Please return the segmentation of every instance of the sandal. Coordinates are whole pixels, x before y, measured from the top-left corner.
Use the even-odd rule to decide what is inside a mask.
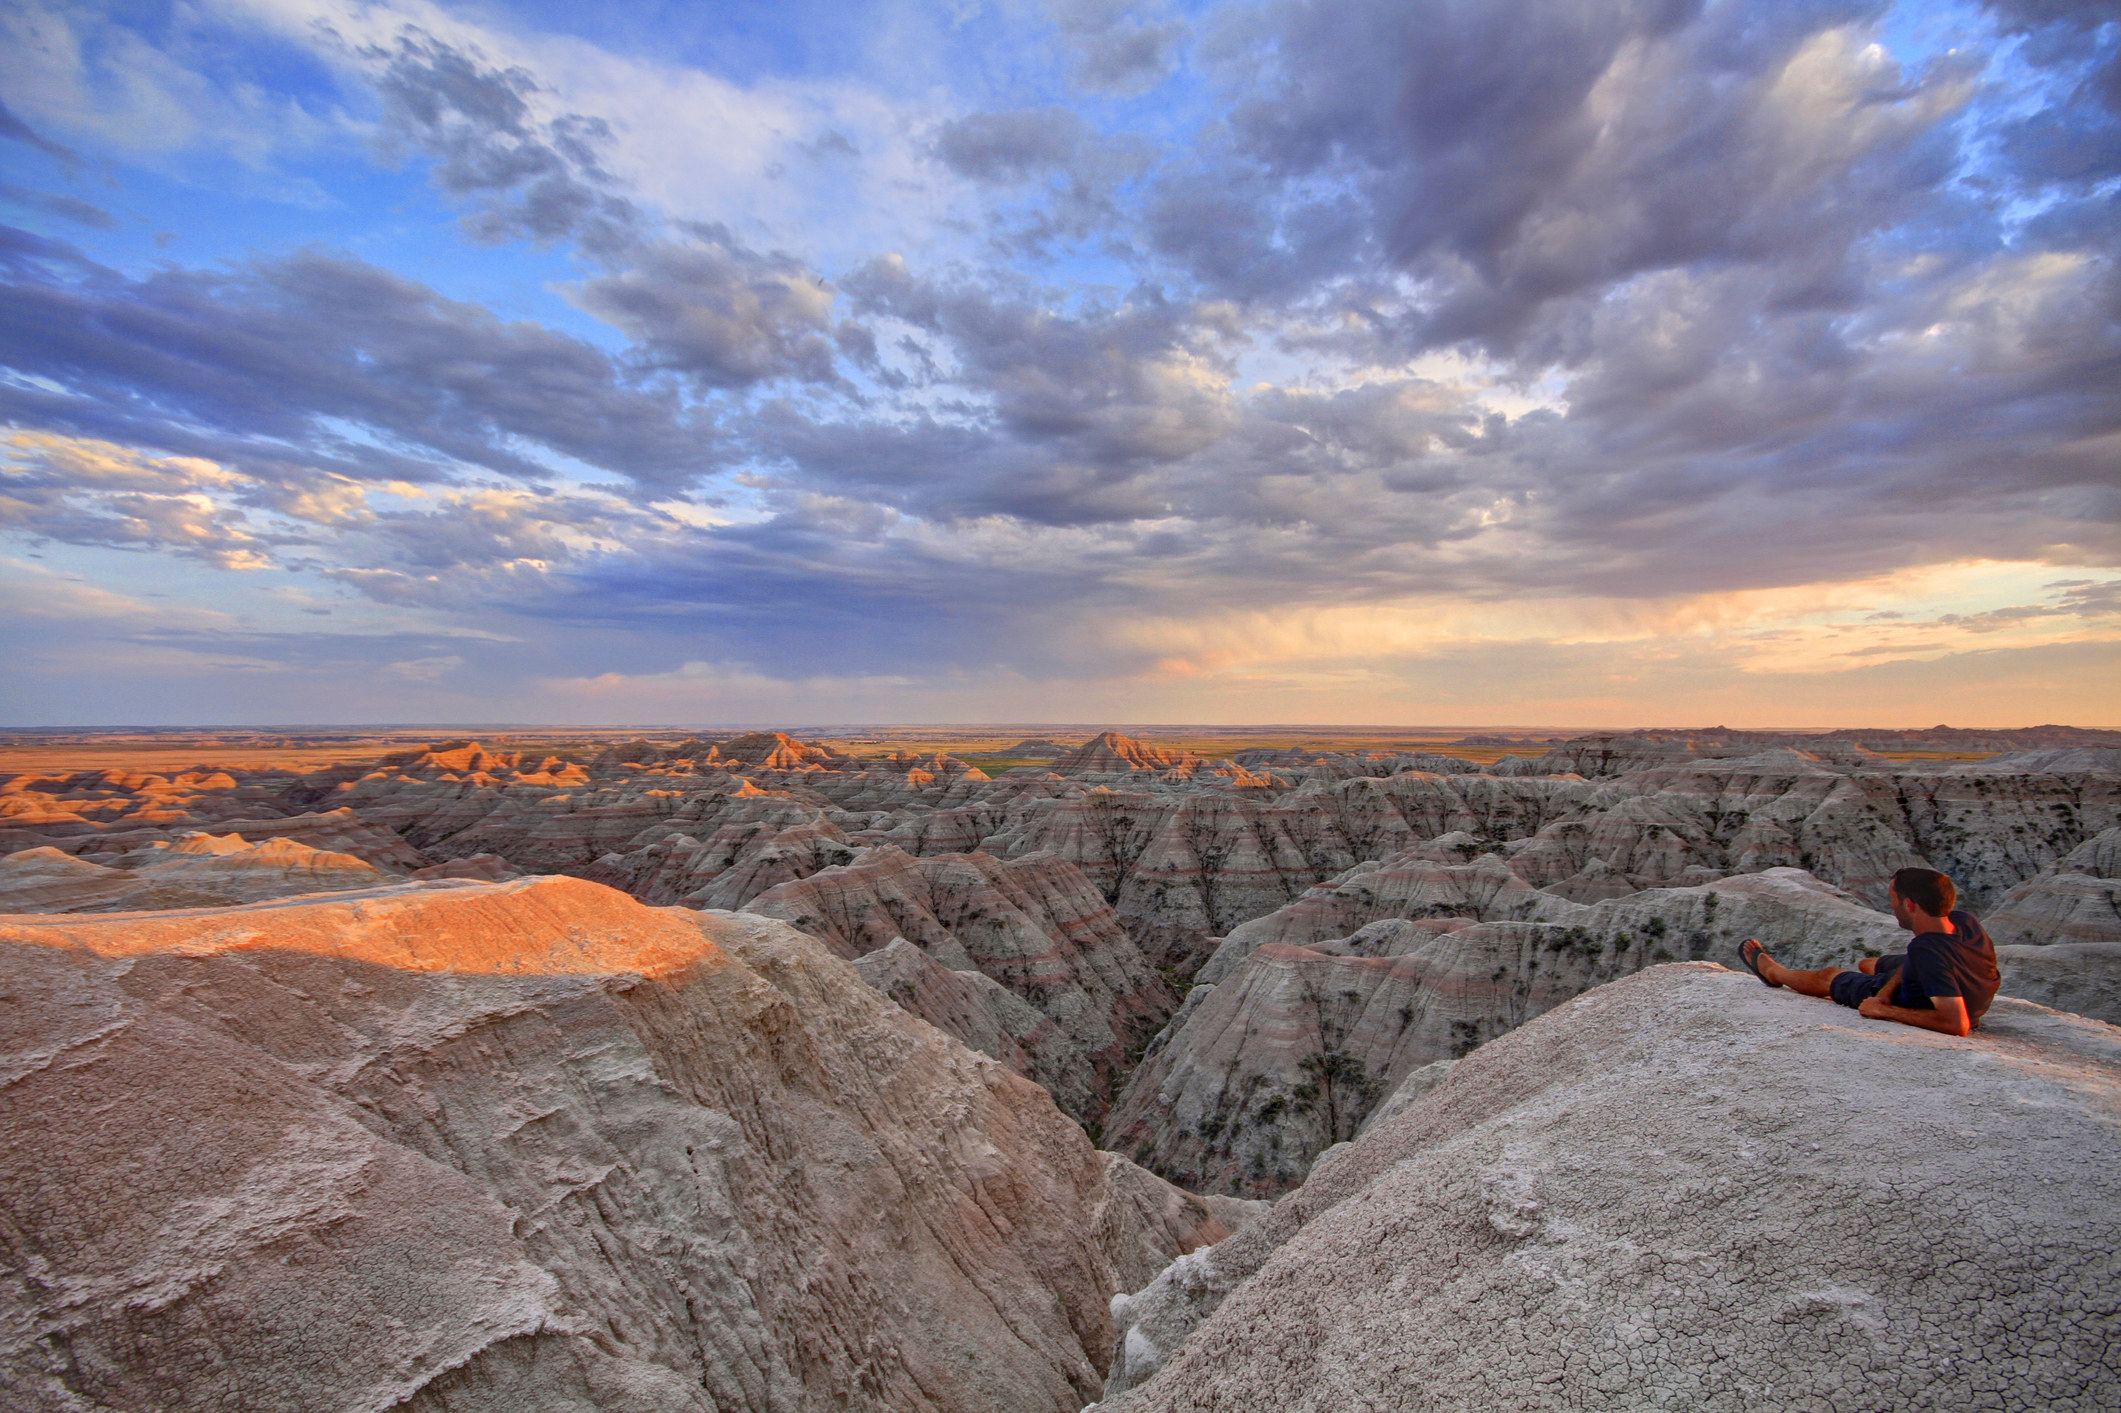
[[[1756,939],[1748,939],[1740,945],[1739,954],[1742,962],[1767,986],[1779,988],[1781,984],[1768,979],[1762,971],[1759,962],[1765,954],[1765,947]]]

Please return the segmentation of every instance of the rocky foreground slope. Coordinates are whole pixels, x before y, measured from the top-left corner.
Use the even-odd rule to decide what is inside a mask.
[[[767,918],[650,908],[595,883],[551,876],[505,883],[418,882],[222,909],[0,919],[0,1405],[33,1413],[96,1409],[465,1410],[956,1410],[1073,1412],[1096,1394],[1112,1342],[1108,1300],[1250,1212],[1242,1203],[1205,1204],[1092,1145],[1038,1087],[910,1017],[815,941]]]
[[[1709,963],[1680,963],[1610,983],[1469,1054],[1428,1095],[1330,1156],[1305,1184],[1236,1238],[1178,1261],[1144,1291],[1118,1303],[1119,1343],[1104,1413],[1490,1409],[1994,1409],[2105,1410],[2121,1400],[2121,1029],[2005,999],[1966,1041],[1916,1031],[1775,990]]]

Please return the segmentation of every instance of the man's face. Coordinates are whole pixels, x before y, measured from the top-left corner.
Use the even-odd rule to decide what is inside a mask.
[[[1912,913],[1907,903],[1889,883],[1888,895],[1890,907],[1896,922],[1904,928],[1910,928],[1913,923]]]

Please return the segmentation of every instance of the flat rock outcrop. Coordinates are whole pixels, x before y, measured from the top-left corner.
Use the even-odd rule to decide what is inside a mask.
[[[2019,1001],[2001,1000],[1969,1039],[1936,1036],[1760,986],[1752,976],[1701,963],[1658,967],[1593,991],[1465,1057],[1439,1086],[1322,1163],[1309,1182],[1229,1241],[1186,1257],[1118,1307],[1119,1343],[1104,1413],[1562,1408],[1587,1410],[1813,1408],[1845,1413],[1931,1408],[2096,1410],[2121,1404],[2121,1330],[2112,1299],[2121,1263],[2121,1030]]]
[[[555,876],[495,884],[435,881],[220,910],[0,918],[1,1209],[0,1404],[34,1413],[90,1408],[508,1410],[1076,1410],[1098,1390],[1118,1276],[1215,1234],[1211,1223],[1123,1218],[1115,1209],[1184,1205],[1143,1174],[1114,1189],[1107,1161],[1036,1086],[905,1014],[812,940],[768,918],[649,908],[597,884]]]
[[[746,911],[787,921],[849,959],[861,958],[904,940],[947,968],[982,974],[1029,1005],[1048,1025],[1026,1035],[1021,1016],[969,995],[945,1002],[943,983],[901,970],[898,984],[916,995],[915,1011],[984,1051],[998,1029],[1014,1037],[1015,1053],[990,1051],[1046,1084],[1069,1112],[1089,1122],[1100,1119],[1125,1074],[1130,1051],[1146,1043],[1175,1008],[1177,999],[1120,924],[1105,900],[1078,868],[1049,854],[1006,860],[979,853],[915,858],[893,846],[870,848],[859,861],[777,886],[746,904]],[[962,1033],[943,1022],[967,1016]]]

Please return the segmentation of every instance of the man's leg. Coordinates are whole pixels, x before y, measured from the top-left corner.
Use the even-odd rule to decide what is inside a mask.
[[[1758,959],[1760,974],[1768,980],[1804,995],[1830,999],[1832,979],[1844,968],[1832,967],[1806,971],[1799,971],[1784,967],[1763,952]]]

